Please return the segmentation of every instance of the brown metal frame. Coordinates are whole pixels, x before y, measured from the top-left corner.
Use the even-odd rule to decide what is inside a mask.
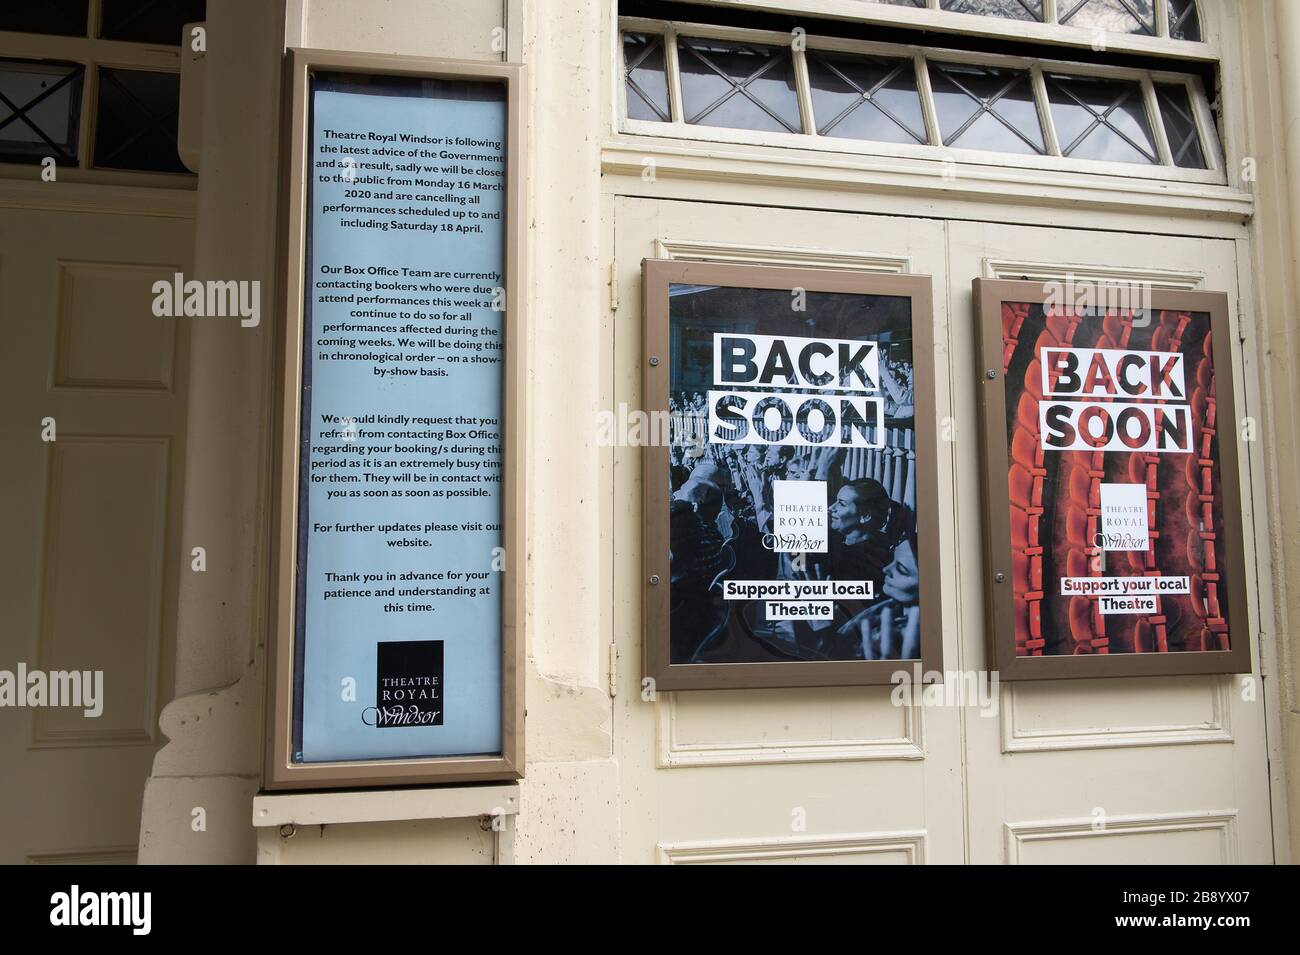
[[[281,223],[280,274],[283,281],[283,334],[280,340],[279,427],[272,492],[274,501],[272,622],[268,658],[266,745],[263,785],[266,790],[368,787],[522,779],[524,769],[524,682],[525,678],[524,585],[526,536],[524,498],[525,384],[523,376],[525,215],[522,177],[525,155],[524,67],[512,64],[292,49],[287,54],[281,154]],[[505,228],[506,298],[503,397],[503,540],[507,557],[502,583],[502,753],[498,756],[433,757],[414,759],[382,759],[303,764],[291,763],[295,600],[305,247],[307,236],[306,181],[309,75],[316,71],[500,82],[505,87],[507,104],[506,207]]]
[[[981,407],[985,543],[985,592],[990,656],[1002,680],[1025,680],[1251,672],[1251,610],[1246,598],[1240,464],[1236,436],[1235,385],[1227,294],[1215,292],[1151,291],[1151,307],[1156,310],[1175,310],[1209,314],[1215,362],[1217,418],[1235,440],[1224,440],[1225,429],[1220,425],[1219,456],[1222,491],[1226,560],[1224,570],[1230,611],[1234,616],[1230,650],[1019,657],[1015,654],[1010,522],[1007,482],[1010,464],[1007,433],[1001,307],[1004,302],[1045,304],[1049,293],[1043,282],[975,279],[972,292],[977,310],[980,347],[979,403]]]
[[[921,619],[921,672],[942,674],[942,619],[933,314],[931,277],[810,268],[791,268],[648,259],[643,261],[643,400],[646,413],[667,412],[669,392],[669,333],[668,288],[673,283],[879,295],[909,298],[912,316],[916,435],[916,500]],[[898,671],[912,672],[913,660],[760,662],[756,663],[670,664],[669,449],[657,444],[642,448],[644,508],[644,588],[643,674],[660,690],[797,687],[889,684]],[[653,355],[662,359],[654,365],[648,359]]]

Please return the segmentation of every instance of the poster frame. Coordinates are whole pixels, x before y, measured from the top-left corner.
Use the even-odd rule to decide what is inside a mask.
[[[1225,535],[1225,575],[1229,610],[1233,617],[1230,650],[1027,656],[1016,655],[1014,595],[1011,562],[1012,547],[1007,479],[1011,461],[1007,435],[1002,323],[1003,302],[1047,304],[1052,291],[1041,281],[974,279],[971,287],[976,308],[980,358],[977,380],[982,432],[980,437],[983,472],[983,523],[985,530],[985,597],[990,658],[1003,681],[1040,680],[1136,676],[1251,673],[1251,623],[1254,612],[1247,601],[1241,463],[1237,426],[1236,387],[1228,295],[1220,292],[1151,289],[1150,309],[1207,313],[1210,317],[1215,379],[1216,422],[1227,422],[1232,440],[1218,440],[1223,524],[1218,533]],[[1222,436],[1225,430],[1221,423],[1217,433]]]
[[[525,67],[515,64],[289,48],[286,55],[282,100],[280,159],[279,259],[281,327],[277,342],[276,433],[273,446],[271,541],[272,569],[268,635],[263,786],[266,791],[400,786],[516,780],[524,776],[524,685],[526,669],[524,589],[526,543],[524,461],[526,408],[523,356],[525,337],[525,196],[521,185],[527,147],[525,136]],[[310,77],[317,72],[493,82],[503,85],[506,100],[505,219],[503,224],[505,305],[502,377],[502,541],[506,557],[501,582],[501,754],[478,756],[440,756],[300,763],[291,761],[299,492],[299,450],[306,253],[308,248],[307,167]]]
[[[670,388],[669,334],[669,286],[674,283],[890,296],[910,299],[912,320],[916,435],[915,461],[921,625],[920,660],[863,660],[671,664],[669,447],[661,443],[642,447],[644,545],[643,554],[643,678],[653,681],[655,691],[889,685],[902,670],[910,679],[917,664],[928,682],[942,681],[942,620],[935,334],[931,276],[877,273],[810,267],[803,268],[646,258],[642,263],[643,293],[643,404],[650,419],[668,412]]]

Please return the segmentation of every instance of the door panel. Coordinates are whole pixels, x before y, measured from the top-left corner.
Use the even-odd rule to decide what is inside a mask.
[[[188,334],[185,322],[153,316],[151,283],[189,270],[193,223],[183,219],[6,209],[0,239],[0,309],[7,343],[0,361],[5,406],[3,492],[0,569],[0,669],[103,671],[103,712],[88,718],[80,708],[0,708],[0,761],[25,785],[0,789],[0,862],[121,862],[135,859],[143,786],[160,740],[156,723],[161,704],[170,698],[176,581],[183,565],[178,540]],[[42,441],[42,420],[54,420],[55,441]]]
[[[968,719],[966,749],[971,861],[989,863],[1088,862],[1207,863],[1272,861],[1263,695],[1255,644],[1254,699],[1243,693],[1240,676],[1161,677],[1003,684],[998,719]],[[1236,248],[1233,241],[954,222],[950,223],[950,299],[953,315],[974,316],[970,280],[975,277],[1064,281],[1070,272],[1079,280],[1151,281],[1152,286],[1227,291],[1236,322],[1237,282]],[[954,391],[960,396],[957,434],[977,435],[974,318],[954,323],[956,352],[972,358],[955,364]],[[963,659],[987,662],[981,579],[975,572],[960,578]],[[959,485],[960,535],[968,568],[979,567],[980,500],[975,481]],[[958,470],[975,475],[980,451],[974,441],[957,441]],[[1242,368],[1235,334],[1233,364]],[[1254,588],[1249,613],[1258,620]]]
[[[887,688],[662,693],[647,701],[640,693],[641,589],[641,525],[640,460],[636,447],[613,449],[613,632],[619,663],[613,746],[622,777],[622,849],[625,862],[879,863],[1270,862],[1272,858],[1263,699],[1257,656],[1253,699],[1238,677],[1179,677],[1002,684],[995,710],[966,706],[893,707]],[[937,344],[945,669],[968,672],[988,669],[982,581],[983,541],[976,391],[976,330],[970,284],[974,277],[1151,281],[1153,286],[1226,291],[1237,301],[1237,251],[1231,241],[887,217],[618,197],[614,199],[616,284],[612,406],[641,407],[641,259],[649,256],[911,272],[934,276]]]
[[[650,702],[641,697],[641,564],[641,484],[639,448],[613,449],[614,553],[614,626],[620,678],[615,706],[615,752],[621,771],[623,860],[629,862],[833,862],[878,863],[959,862],[963,859],[959,712],[951,708],[898,707],[890,701],[890,687],[660,693]],[[641,259],[648,257],[681,257],[785,265],[807,265],[935,275],[943,289],[944,225],[935,221],[619,197],[615,201],[615,256],[619,306],[615,316],[613,407],[641,408]],[[935,309],[940,415],[950,415],[947,310],[941,294]],[[941,516],[945,578],[956,578],[953,513]],[[956,657],[955,592],[944,594],[945,658]],[[954,479],[949,448],[940,444],[940,501],[951,507]]]

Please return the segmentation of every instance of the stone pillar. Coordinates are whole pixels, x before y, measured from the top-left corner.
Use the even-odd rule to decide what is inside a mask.
[[[196,279],[260,280],[260,325],[244,328],[237,319],[197,318],[193,327],[183,517],[183,554],[200,545],[207,551],[207,572],[185,571],[180,584],[174,700],[164,710],[159,724],[170,742],[159,752],[145,790],[139,851],[141,863],[231,863],[255,861],[251,806],[260,782],[264,653],[268,578],[268,488],[272,395],[270,374],[278,322],[276,267],[277,142],[285,8],[282,0],[227,0],[209,5],[207,27],[206,81],[196,226]]]
[[[1281,727],[1269,724],[1270,735],[1279,734],[1283,753],[1282,766],[1272,766],[1275,802],[1283,797],[1289,808],[1289,834],[1283,830],[1288,820],[1287,809],[1279,805],[1275,812],[1277,861],[1285,864],[1288,845],[1292,859],[1300,856],[1300,685],[1300,576],[1300,497],[1294,492],[1300,484],[1300,418],[1294,412],[1300,404],[1300,318],[1297,314],[1296,291],[1300,286],[1300,267],[1296,240],[1300,225],[1300,68],[1300,5],[1290,0],[1240,4],[1246,73],[1247,137],[1243,170],[1229,166],[1230,182],[1242,179],[1256,195],[1256,212],[1252,225],[1255,325],[1259,338],[1256,351],[1261,360],[1262,421],[1260,426],[1267,497],[1258,504],[1266,506],[1274,597],[1271,622],[1265,614],[1264,632],[1258,635],[1265,672],[1265,693],[1277,694]]]

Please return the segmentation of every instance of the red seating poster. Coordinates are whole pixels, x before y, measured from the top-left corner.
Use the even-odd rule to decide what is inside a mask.
[[[1005,440],[1005,468],[989,465],[989,482],[1002,481],[1006,536],[992,555],[994,603],[1004,610],[997,635],[1018,658],[1201,654],[1242,659],[1232,652],[1245,637],[1246,611],[1233,561],[1240,562],[1241,540],[1236,462],[1237,422],[1231,411],[1231,360],[1220,325],[1228,320],[1221,296],[1182,295],[1183,301],[1154,301],[1175,294],[1147,292],[1149,308],[1135,296],[1129,307],[1082,306],[1058,300],[1044,284],[1024,282],[987,284],[1028,287],[1035,296],[996,294],[981,310],[986,327],[986,392],[1001,389],[996,413],[985,403],[987,433],[999,450]],[[988,322],[995,314],[998,351],[991,355]]]

